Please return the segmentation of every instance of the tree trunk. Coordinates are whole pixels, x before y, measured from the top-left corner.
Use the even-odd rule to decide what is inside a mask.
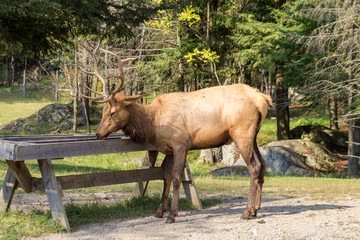
[[[359,176],[359,169],[360,141],[360,119],[351,119],[349,120],[348,141],[348,176],[351,178],[355,178]],[[353,97],[352,92],[350,92],[348,98],[348,103],[350,107],[350,112],[351,110],[351,104],[352,106],[354,100]]]
[[[336,97],[332,96],[329,98],[329,102],[330,124],[330,128],[334,130],[338,130],[339,129],[338,124],[337,104],[337,102]]]
[[[89,134],[90,133],[89,124],[90,124],[89,107],[89,99],[83,97],[82,112],[82,119],[79,125],[86,125],[88,129]],[[81,75],[81,87],[80,87],[83,94],[88,96],[89,94],[89,92],[84,85],[86,84],[87,85],[91,88],[91,86],[89,86],[89,83],[87,74],[83,73]],[[82,61],[82,66],[86,66],[87,64],[87,52],[85,48],[83,50]]]
[[[283,78],[283,75],[277,69],[276,78],[276,88],[275,107],[277,122],[277,136],[278,140],[285,140],[290,138],[289,117],[289,105],[288,92],[288,88],[285,87],[282,82]]]
[[[11,85],[10,79],[9,68],[9,59],[6,55],[5,60],[5,81],[6,87],[10,87]]]
[[[260,88],[260,92],[264,93],[266,88],[265,72],[265,71],[263,68],[261,71],[261,79]]]
[[[360,145],[360,119],[357,119],[353,120],[353,119],[349,121],[349,126],[348,147],[348,176],[351,178],[355,178],[359,177],[359,164],[360,148],[359,143]]]
[[[184,72],[184,67],[182,62],[180,58],[178,61],[178,76],[177,83],[178,91],[183,92],[185,91]],[[179,33],[179,27],[177,30],[177,43],[178,47],[181,47],[181,41]]]
[[[360,140],[360,119],[350,119],[353,117],[350,115],[349,125],[348,148],[348,177],[353,178],[355,178],[359,176],[359,170]],[[354,102],[354,98],[353,94],[352,89],[350,89],[348,97],[349,112],[352,113],[353,107],[352,109],[352,105]],[[353,80],[353,74],[352,65],[348,70],[348,80],[351,81]],[[349,54],[349,61],[352,62],[353,60],[353,47],[351,46]],[[351,35],[353,35],[354,26],[351,26]]]
[[[251,69],[246,69],[245,67],[244,72],[244,83],[250,86],[251,86]]]
[[[11,59],[11,68],[12,72],[11,77],[11,85],[14,85],[16,74],[16,62],[14,56],[12,56]]]

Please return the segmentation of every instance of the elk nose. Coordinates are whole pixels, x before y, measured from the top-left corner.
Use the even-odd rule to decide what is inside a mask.
[[[100,134],[97,133],[96,136],[97,139],[100,139]]]

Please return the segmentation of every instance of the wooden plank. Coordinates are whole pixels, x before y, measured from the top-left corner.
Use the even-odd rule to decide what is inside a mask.
[[[0,211],[7,211],[10,207],[15,191],[16,190],[18,186],[18,182],[15,176],[10,168],[8,168],[7,173],[4,180],[3,185],[0,192]]]
[[[59,220],[66,230],[70,232],[70,228],[64,207],[63,201],[61,197],[61,194],[58,187],[53,166],[51,160],[52,159],[39,159],[38,162],[42,176],[42,178],[45,189],[52,214],[53,220]]]
[[[16,146],[14,155],[12,160],[27,160],[41,158],[39,159],[58,158],[89,155],[104,154],[124,152],[129,152],[150,150],[154,150],[156,148],[150,144],[135,144],[132,140],[128,139],[110,139],[108,140],[100,140],[77,142],[52,143],[41,144],[37,144],[34,146]]]
[[[132,170],[97,173],[74,175],[62,176],[56,177],[57,182],[59,182],[63,190],[69,189],[82,188],[111,185],[116,184],[130,183],[134,182],[156,180],[163,180],[163,172],[162,168],[158,167],[153,168]],[[44,187],[41,178],[32,178],[33,186],[33,191],[43,191]]]
[[[0,140],[24,142],[40,140],[53,140],[70,139],[68,140],[75,139],[85,139],[89,138],[96,139],[96,138],[95,134],[69,134],[65,135],[18,135],[4,136],[0,136]],[[114,133],[116,134],[112,134],[108,137],[119,137],[124,136],[123,134],[119,133]]]
[[[149,151],[147,152],[145,157],[141,166],[142,168],[147,167],[154,167],[157,159],[158,153],[158,151],[154,150],[156,151]],[[143,196],[146,192],[149,181],[141,181],[137,182],[134,192],[134,195],[137,196]],[[160,179],[163,179],[163,174],[162,172],[162,178]]]
[[[7,142],[8,141],[0,141],[0,158],[4,159],[8,159],[10,160],[14,159],[14,152],[15,144]]]
[[[4,136],[0,136],[0,142],[2,141],[6,141],[23,144],[21,143],[31,142],[35,143],[39,141],[39,142],[56,141],[71,141],[92,140],[96,140],[96,135],[94,134],[78,134],[72,135],[68,134],[70,135],[20,135]],[[121,139],[123,138],[128,139],[128,137],[125,137],[123,133],[113,133],[107,138],[110,139]]]
[[[186,166],[184,170],[184,175],[182,183],[186,196],[187,200],[200,209],[203,209],[201,201],[197,191],[195,185],[189,166],[187,162],[186,161]]]
[[[122,134],[113,134],[106,140],[96,140],[95,135],[86,135],[82,136],[72,135],[64,135],[59,137],[55,137],[52,135],[44,135],[27,137],[19,136],[11,138],[13,136],[8,136],[0,138],[0,158],[11,160],[20,161],[34,159],[46,159],[51,158],[51,159],[75,156],[91,155],[124,152],[137,151],[156,150],[151,144],[135,144],[130,138],[126,137]]]
[[[8,165],[11,169],[13,173],[16,177],[18,181],[26,193],[30,193],[32,190],[32,180],[31,175],[23,161],[11,161],[7,160]]]

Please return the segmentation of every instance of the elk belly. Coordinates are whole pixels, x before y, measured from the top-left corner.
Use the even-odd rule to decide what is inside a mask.
[[[194,135],[192,141],[192,145],[191,149],[202,149],[219,147],[226,144],[230,143],[232,141],[227,131],[216,131],[216,129],[211,130],[213,131],[202,131],[195,134]]]

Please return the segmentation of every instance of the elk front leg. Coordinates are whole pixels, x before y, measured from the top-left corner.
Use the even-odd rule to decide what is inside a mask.
[[[184,170],[186,161],[186,157],[187,151],[185,150],[177,150],[179,151],[174,151],[173,168],[172,174],[173,176],[173,197],[172,199],[170,212],[167,219],[166,223],[173,223],[175,222],[175,218],[178,214],[178,205],[180,186],[182,181],[182,177]]]
[[[164,188],[163,190],[161,202],[159,207],[154,217],[161,218],[163,217],[163,213],[166,212],[168,203],[168,198],[170,190],[170,188],[172,180],[173,156],[171,155],[167,155],[164,160],[162,164],[163,169],[164,173]]]

